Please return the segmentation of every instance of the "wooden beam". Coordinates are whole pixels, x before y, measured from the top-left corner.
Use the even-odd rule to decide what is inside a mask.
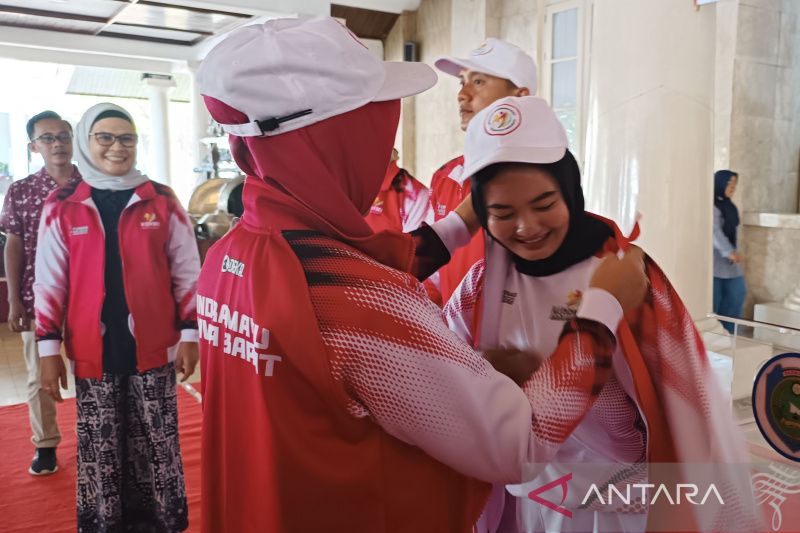
[[[94,35],[99,35],[115,22],[128,7],[137,3],[139,0],[129,0],[120,3],[124,3],[111,17],[106,20],[104,25],[99,30],[94,33]]]
[[[204,38],[200,37],[191,41],[183,41],[174,39],[135,35],[121,33],[117,33],[112,30],[107,30],[102,32],[99,36],[109,37],[132,40],[163,44],[167,44],[190,47]]]
[[[194,30],[182,28],[162,26],[156,26],[148,24],[125,22],[119,22],[115,25],[118,27],[134,27],[164,30],[197,34],[205,36],[210,36],[214,35],[214,32],[203,30]],[[105,31],[113,31],[113,29]]]
[[[199,59],[194,47],[187,47],[184,42],[180,45],[162,44],[157,45],[145,42],[136,42],[129,39],[116,38],[86,34],[82,35],[75,35],[71,38],[65,38],[65,34],[57,31],[15,27],[0,28],[0,42],[15,46],[54,50],[69,51],[150,59],[165,60],[173,62],[180,62]]]
[[[157,59],[148,59],[120,56],[105,55],[96,53],[35,48],[0,44],[0,58],[9,58],[18,60],[51,63],[57,63],[86,66],[132,70],[147,72],[161,72],[168,73],[181,71],[183,62]]]
[[[356,35],[361,38],[376,39],[381,41],[385,40],[400,15],[397,14],[333,4],[331,4],[331,16],[344,19],[348,28]]]
[[[61,28],[55,29],[51,26],[36,24],[30,24],[22,25],[5,22],[0,21],[0,27],[19,28],[23,30],[41,30],[53,32],[82,35],[93,35],[93,31],[82,30],[67,28]]]
[[[105,23],[107,19],[103,17],[60,12],[47,10],[35,9],[0,4],[0,13],[2,12],[43,17],[61,19],[75,20],[88,22],[101,23]]]
[[[240,13],[230,12],[219,10],[194,7],[173,4],[151,0],[140,0],[138,3],[142,5],[146,5],[171,8],[174,9],[184,10],[197,13],[210,14],[216,14],[245,19],[249,19],[251,15]]]

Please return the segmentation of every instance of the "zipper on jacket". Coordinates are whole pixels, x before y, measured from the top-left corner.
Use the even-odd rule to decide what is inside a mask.
[[[103,243],[101,257],[103,267],[103,271],[105,274],[105,260],[106,256],[105,247],[106,233],[99,210],[90,195],[88,201],[84,203],[94,212],[100,229],[103,236]],[[106,295],[105,276],[104,276],[102,281],[103,287],[103,296],[100,308],[98,312],[97,320],[99,325],[105,327],[102,321],[102,310]],[[105,332],[101,330],[101,368],[102,366],[102,342]]]
[[[126,283],[126,273],[125,258],[123,250],[122,222],[131,207],[139,202],[144,201],[134,192],[131,200],[135,196],[138,198],[134,201],[130,201],[123,209],[120,215],[117,228],[117,232],[119,247],[120,262],[121,266],[123,283],[123,290],[128,308],[129,315],[128,320],[129,325],[133,321],[133,329],[129,327],[132,338],[133,337],[136,348],[136,367],[138,372],[141,372],[139,357],[139,347],[135,332],[136,323],[128,301],[130,301],[128,289],[128,283]]]

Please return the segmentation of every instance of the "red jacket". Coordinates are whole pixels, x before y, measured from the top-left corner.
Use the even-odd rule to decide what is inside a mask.
[[[441,369],[436,360],[451,354],[420,341],[452,335],[414,278],[377,262],[342,242],[307,231],[281,231],[265,220],[281,217],[281,206],[264,200],[269,188],[252,178],[245,187],[245,217],[209,250],[198,283],[198,318],[204,401],[203,462],[203,531],[302,533],[313,531],[339,531],[351,533],[469,533],[488,496],[488,486],[455,471],[418,444],[435,439],[439,450],[449,448],[440,437],[445,421],[440,403],[428,394],[397,390],[399,375],[383,362],[358,351],[357,346],[374,346],[379,352],[392,355],[393,342],[416,346],[413,356],[421,366],[429,364]],[[369,305],[375,295],[396,294],[402,299],[390,308],[408,312],[408,304],[425,311],[437,332],[424,332]],[[395,394],[412,399],[434,415],[435,422],[425,429],[412,430],[419,422],[400,403],[389,399]],[[482,367],[474,379],[486,384],[484,362],[464,345],[459,354]],[[350,372],[369,372],[373,364],[386,371],[373,374],[368,387]],[[349,295],[364,286],[367,305],[354,305]],[[465,462],[474,463],[474,445],[464,447]],[[343,352],[339,348],[367,336],[367,341]],[[427,391],[426,380],[420,379],[408,385]],[[460,362],[445,366],[446,370],[464,368]],[[475,387],[464,387],[465,394],[473,396]],[[371,417],[356,397],[370,406]],[[388,401],[372,401],[375,393]],[[457,401],[458,410],[468,402]],[[363,330],[375,326],[381,331]]]
[[[241,221],[209,250],[198,284],[198,320],[204,397],[202,492],[202,530],[231,532],[470,533],[488,492],[487,482],[519,483],[524,462],[534,462],[550,444],[540,422],[563,407],[552,362],[543,363],[531,390],[523,390],[448,330],[443,317],[411,274],[425,246],[395,232],[372,234],[362,216],[375,196],[375,179],[394,140],[400,102],[373,103],[300,129],[269,137],[231,137],[231,149],[248,174],[243,196],[245,208]],[[604,373],[613,341],[600,325],[595,330],[564,333],[562,357],[589,379]],[[248,117],[206,96],[212,115],[226,123],[244,123]]]
[[[470,194],[472,182],[468,179],[461,184],[450,176],[459,174],[463,169],[464,156],[458,156],[441,167],[434,173],[431,183],[431,204],[434,211],[434,220],[439,221],[452,211]],[[447,302],[466,274],[474,264],[484,257],[484,240],[483,229],[479,231],[468,245],[454,253],[449,263],[439,271],[440,290],[443,303]]]
[[[181,338],[181,325],[188,326],[196,321],[195,293],[200,264],[192,225],[171,189],[163,185],[147,182],[137,187],[119,222],[119,239],[126,299],[131,314],[129,321],[137,346],[137,368],[140,372],[161,366],[174,358],[174,347]],[[44,357],[58,353],[63,329],[67,355],[74,363],[74,375],[83,378],[101,378],[103,353],[101,314],[104,298],[105,237],[102,221],[91,197],[91,187],[84,181],[75,186],[54,191],[45,202],[37,252],[34,289],[36,301],[35,306],[40,355]],[[183,340],[191,340],[192,333],[188,331]]]

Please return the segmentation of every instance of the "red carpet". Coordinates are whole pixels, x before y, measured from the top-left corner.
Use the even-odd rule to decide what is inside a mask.
[[[27,405],[23,404],[0,408],[0,505],[0,533],[49,533],[72,532],[76,530],[75,488],[76,480],[76,437],[75,433],[76,413],[74,398],[58,405],[58,420],[62,435],[62,441],[58,449],[59,472],[49,476],[35,477],[27,473],[34,450],[31,444]],[[200,403],[179,386],[178,389],[179,426],[190,518],[189,532],[200,532],[200,439],[202,412]]]

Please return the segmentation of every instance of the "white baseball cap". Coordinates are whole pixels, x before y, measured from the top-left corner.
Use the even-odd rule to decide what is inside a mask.
[[[382,62],[344,26],[330,16],[308,19],[274,19],[263,24],[246,26],[232,31],[228,37],[210,51],[199,67],[197,77],[200,93],[214,98],[247,115],[250,122],[243,124],[221,124],[227,132],[239,136],[279,135],[358,108],[370,102],[394,100],[425,91],[437,82],[436,74],[427,64],[411,62]]]
[[[448,74],[458,77],[462,69],[466,69],[491,75],[500,78],[509,80],[520,88],[527,87],[531,95],[537,94],[537,68],[534,59],[516,46],[505,41],[493,38],[489,38],[478,48],[472,51],[469,58],[440,57],[435,60],[435,67]]]
[[[544,99],[532,96],[506,97],[498,100],[478,113],[470,122],[466,132],[464,155],[464,167],[463,176],[468,177],[493,164],[511,162],[548,164],[556,162],[564,158],[568,145],[568,139],[564,128],[551,108]]]

